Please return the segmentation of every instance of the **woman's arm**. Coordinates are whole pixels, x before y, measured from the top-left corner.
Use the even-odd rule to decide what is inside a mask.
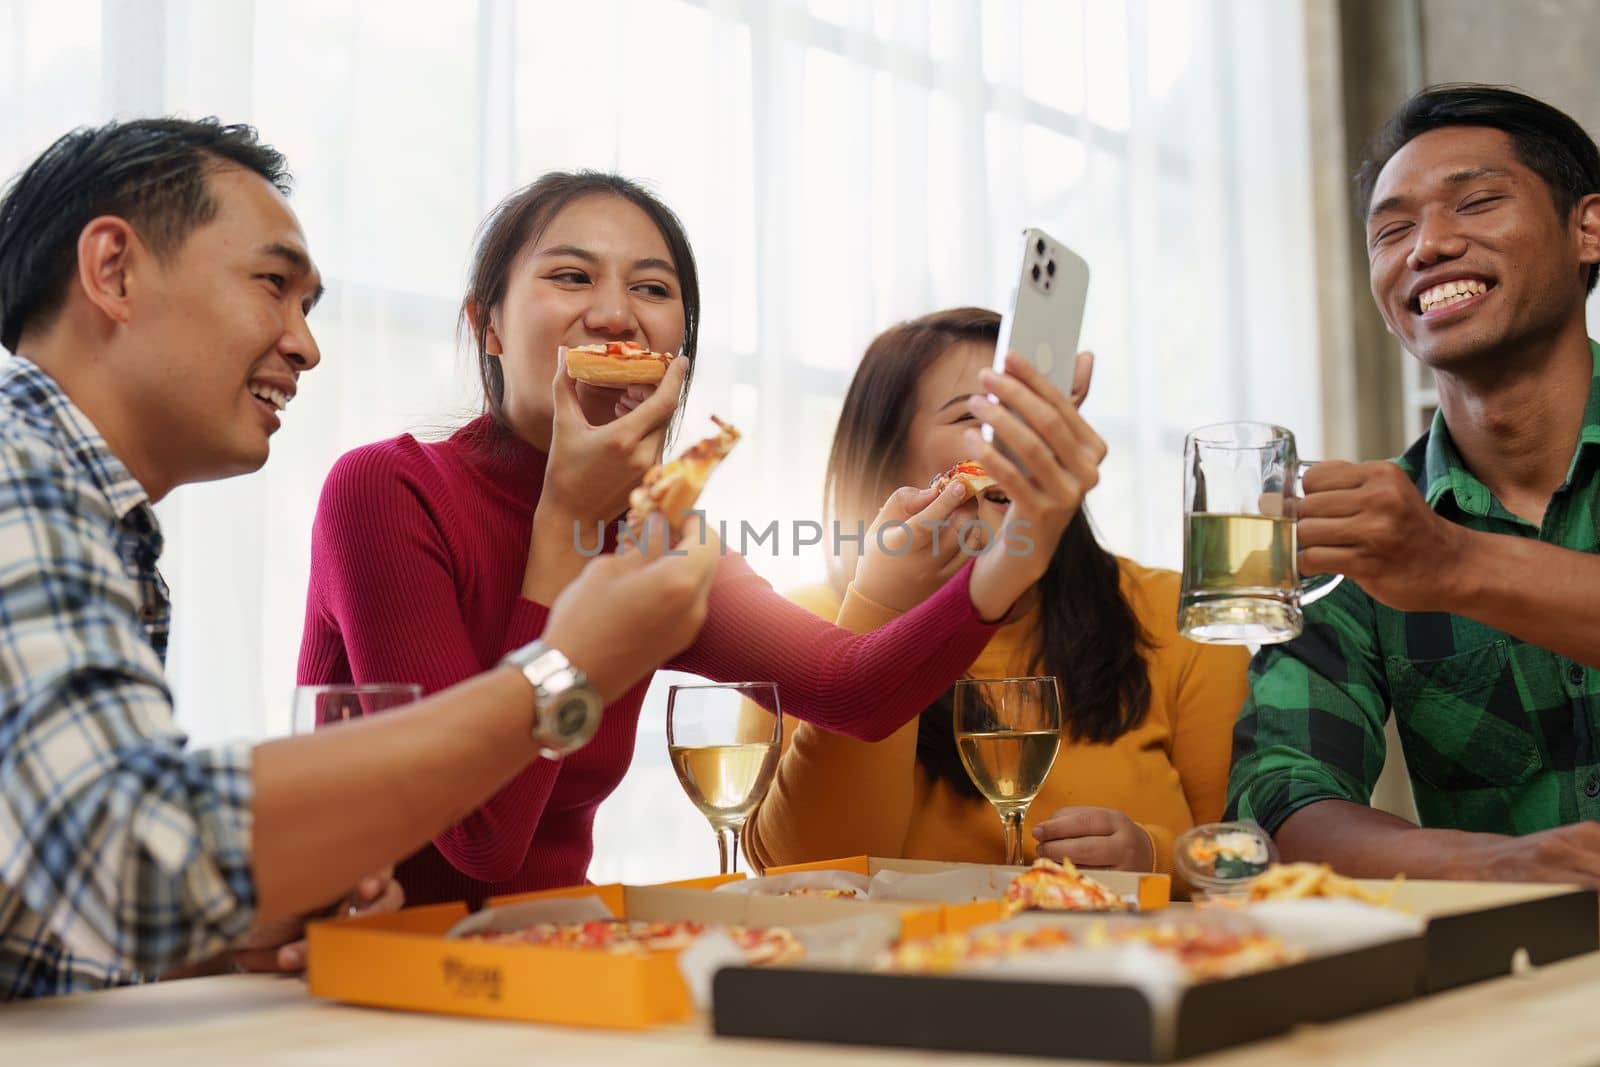
[[[911,720],[965,671],[998,628],[979,619],[967,591],[972,568],[967,566],[925,602],[876,632],[856,636],[785,600],[737,554],[722,558],[712,591],[707,622],[695,644],[670,666],[722,681],[776,681],[785,714],[864,741],[883,741]]]
[[[902,852],[914,804],[918,721],[914,719],[880,742],[864,742],[792,719],[785,722],[785,746],[772,786],[745,829],[745,848],[752,861],[763,867],[855,855],[897,856]],[[837,626],[855,633],[871,632],[895,619],[898,613],[863,596],[851,588],[837,612]]]

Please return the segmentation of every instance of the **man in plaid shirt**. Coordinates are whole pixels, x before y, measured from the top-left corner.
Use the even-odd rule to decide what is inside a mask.
[[[111,124],[65,135],[14,181],[0,201],[0,342],[16,355],[0,361],[0,999],[92,989],[164,974],[241,946],[262,945],[268,965],[294,965],[273,951],[297,933],[296,916],[329,904],[362,876],[412,852],[538,757],[554,707],[517,664],[504,664],[409,708],[310,736],[191,752],[175,723],[162,667],[170,615],[166,588],[156,567],[163,543],[152,505],[177,485],[250,471],[264,463],[280,414],[320,355],[305,319],[322,287],[286,195],[285,161],[246,127],[166,119]],[[694,639],[716,561],[715,542],[690,537],[687,553],[655,559],[636,551],[597,560],[551,605],[542,641],[528,648],[549,664],[551,651],[587,672],[563,691],[613,699]],[[358,897],[392,904],[382,879],[369,879]]]
[[[1600,882],[1600,577],[1600,349],[1585,334],[1585,300],[1600,268],[1600,151],[1566,114],[1516,92],[1481,86],[1444,86],[1419,93],[1380,131],[1358,176],[1374,298],[1392,333],[1436,375],[1440,403],[1431,428],[1397,463],[1318,463],[1307,476],[1297,529],[1303,571],[1344,573],[1349,580],[1306,611],[1305,633],[1293,642],[1263,649],[1251,666],[1251,691],[1236,729],[1228,809],[1271,830],[1286,858],[1326,861],[1351,874]],[[1366,806],[1385,757],[1384,724],[1392,708],[1411,774],[1422,829]]]

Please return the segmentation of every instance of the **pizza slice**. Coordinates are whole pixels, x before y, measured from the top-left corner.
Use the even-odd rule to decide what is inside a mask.
[[[1110,939],[1116,943],[1140,942],[1172,956],[1192,979],[1203,981],[1226,978],[1294,963],[1304,958],[1304,952],[1288,945],[1275,936],[1256,931],[1232,931],[1166,922],[1139,925],[1123,929]]]
[[[637,922],[633,924],[632,935],[649,951],[678,951],[686,948],[707,929],[705,924],[695,921],[669,921]]]
[[[632,342],[611,342],[568,348],[565,363],[568,376],[578,381],[597,386],[620,388],[636,384],[655,384],[660,382],[674,357],[667,353],[656,352]]]
[[[1037,952],[1055,951],[1071,947],[1076,943],[1071,932],[1060,926],[1048,925],[1025,930],[1013,929],[944,934],[922,939],[903,941],[893,947],[880,959],[879,970],[928,974],[945,973],[969,966]]]
[[[518,944],[596,950],[618,955],[642,956],[652,952],[676,952],[687,948],[701,935],[715,928],[727,935],[751,965],[788,962],[803,957],[805,948],[791,932],[781,927],[710,927],[701,922],[689,920],[657,921],[594,920],[578,923],[536,923],[521,929],[506,931],[484,930],[468,935],[469,939],[496,944]]]
[[[783,927],[753,927],[731,926],[722,930],[744,955],[746,963],[752,966],[758,966],[791,962],[804,957],[804,947],[790,931]]]
[[[941,492],[953,481],[959,481],[966,485],[968,498],[975,498],[984,491],[998,484],[976,460],[966,460],[956,464],[934,478],[930,485],[933,490]]]
[[[1013,914],[1027,910],[1054,911],[1127,911],[1127,904],[1106,886],[1079,872],[1070,861],[1055,862],[1046,858],[1038,858],[1031,869],[1016,877],[1008,888],[1004,898],[1009,912]]]
[[[667,521],[674,543],[681,534],[682,527],[712,472],[740,439],[740,433],[733,427],[712,416],[720,432],[695,443],[676,458],[652,468],[632,492],[626,520],[637,536],[641,531],[650,514],[659,514]]]
[[[524,944],[540,946],[597,949],[616,953],[643,952],[645,947],[634,937],[631,924],[623,920],[592,920],[579,923],[535,923],[523,928],[505,931],[483,930],[468,936],[474,939],[499,944]]]

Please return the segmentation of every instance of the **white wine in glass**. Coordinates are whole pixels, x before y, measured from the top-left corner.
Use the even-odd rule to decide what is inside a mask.
[[[670,686],[666,727],[670,760],[684,791],[717,833],[722,874],[735,872],[743,826],[768,789],[776,768],[783,731],[775,683],[732,683]]]
[[[1022,864],[1022,824],[1026,813],[1050,771],[1059,749],[1061,733],[1059,693],[1055,677],[1000,679],[970,679],[957,682],[954,695],[955,735],[959,756],[976,786],[998,811],[1003,827],[1007,865]]]

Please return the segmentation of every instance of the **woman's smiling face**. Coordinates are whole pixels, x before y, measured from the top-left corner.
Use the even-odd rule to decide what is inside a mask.
[[[904,485],[925,486],[956,463],[973,458],[973,450],[966,440],[966,433],[981,426],[967,409],[967,397],[986,394],[979,382],[980,373],[991,366],[994,346],[972,341],[958,341],[944,350],[918,379],[917,394],[900,476]],[[977,517],[989,531],[997,530],[1004,521],[1009,502],[999,487],[990,487],[975,501],[966,501],[951,518],[955,528]]]
[[[676,353],[683,347],[686,322],[677,269],[662,233],[644,210],[622,197],[597,192],[572,202],[555,215],[536,241],[522,251],[501,303],[492,314],[486,350],[500,359],[505,381],[504,413],[523,438],[548,448],[553,410],[551,383],[557,369],[556,348],[627,340],[657,351]],[[620,391],[578,384],[578,394],[589,422],[598,425],[614,420]]]

